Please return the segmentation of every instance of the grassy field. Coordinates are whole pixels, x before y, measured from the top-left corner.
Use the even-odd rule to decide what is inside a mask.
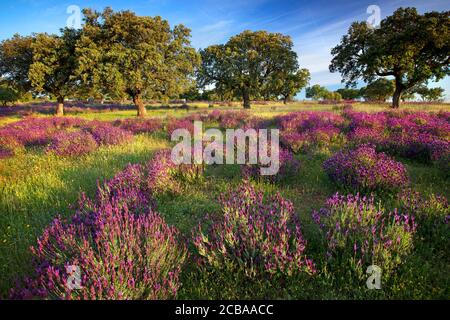
[[[31,260],[29,247],[34,244],[44,228],[58,215],[67,216],[74,212],[70,208],[82,191],[92,196],[98,182],[110,178],[129,163],[142,163],[150,159],[154,151],[170,146],[169,140],[161,135],[142,134],[135,137],[132,143],[110,147],[102,147],[91,154],[78,158],[67,159],[45,154],[40,147],[9,159],[0,160],[0,297],[5,297],[17,278],[29,273]],[[360,290],[351,291],[328,282],[325,273],[313,282],[307,283],[293,296],[284,298],[437,298],[449,297],[450,284],[442,271],[448,269],[448,256],[436,256],[429,252],[427,246],[417,248],[402,267],[399,277],[392,279],[387,289],[375,292]],[[305,236],[309,243],[308,253],[319,262],[321,258],[315,252],[317,230],[311,219],[311,210],[320,208],[328,197],[337,191],[322,169],[322,164],[335,150],[324,150],[311,154],[298,156],[301,166],[299,174],[280,186],[267,183],[257,183],[257,187],[265,191],[279,191],[293,202],[301,220]],[[169,224],[176,226],[184,235],[189,236],[192,229],[206,213],[218,211],[217,196],[228,189],[230,185],[238,185],[242,180],[238,166],[209,167],[206,172],[206,178],[187,188],[183,194],[175,198],[160,199],[158,205],[159,210]],[[412,181],[412,188],[425,194],[440,194],[450,198],[449,182],[432,166],[402,159],[406,165]],[[255,105],[251,111],[255,115],[268,118],[288,112],[306,110],[338,112],[335,107],[328,105],[298,103],[286,105]],[[192,113],[213,110],[205,104],[193,104],[190,110],[167,110],[152,106],[148,107],[148,117],[182,117]],[[76,117],[109,121],[134,117],[136,111],[116,111],[97,113],[79,113]],[[180,298],[197,298],[194,288],[195,279],[185,279],[185,284],[180,293]],[[355,110],[372,112],[386,110],[384,105],[359,104],[354,106]],[[432,111],[450,111],[449,105],[412,106],[408,109]],[[18,117],[0,118],[0,126],[18,120]],[[396,204],[386,199],[387,206]]]

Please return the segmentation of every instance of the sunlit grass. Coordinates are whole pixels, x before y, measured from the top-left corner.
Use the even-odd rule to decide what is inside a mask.
[[[17,277],[25,275],[31,268],[29,246],[35,244],[37,238],[56,215],[68,216],[74,213],[69,207],[75,203],[80,193],[84,192],[92,196],[95,191],[97,182],[110,178],[129,163],[141,163],[151,158],[154,151],[169,146],[169,142],[164,134],[136,136],[132,143],[110,147],[102,147],[91,154],[80,158],[61,158],[46,154],[39,148],[31,150],[12,158],[0,160],[0,297],[5,296]],[[189,237],[192,229],[199,223],[206,213],[221,212],[216,200],[218,195],[239,184],[242,180],[238,166],[217,166],[207,168],[205,180],[186,187],[182,195],[178,197],[158,199],[158,208],[169,224],[177,226],[185,237]],[[267,183],[257,183],[257,187],[268,193],[279,191],[284,196],[292,201],[301,219],[303,231],[310,244],[309,250],[315,251],[317,230],[311,219],[310,210],[320,208],[330,195],[337,191],[337,187],[331,183],[322,168],[323,161],[335,150],[326,151],[297,156],[301,163],[300,170],[297,175],[278,185]],[[450,197],[450,190],[447,180],[440,175],[438,170],[431,165],[398,159],[406,164],[413,188],[426,194],[435,193]],[[266,105],[254,105],[250,111],[256,116],[269,118],[277,115],[295,111],[338,111],[334,106],[308,102],[286,104],[274,103]],[[216,110],[242,110],[241,106],[226,107],[216,106],[210,109],[207,103],[192,103],[190,110],[172,109],[163,109],[156,105],[148,107],[148,117],[182,117],[192,113]],[[112,120],[136,117],[136,110],[123,111],[94,112],[69,115],[91,120],[114,121]],[[323,284],[314,284],[314,288],[308,288],[301,297],[332,298],[340,297],[340,291]],[[442,267],[442,261],[434,265],[427,265],[423,260],[425,256],[419,255],[411,258],[410,267],[414,268],[418,264],[422,265],[420,272],[439,276],[439,272]],[[433,111],[450,111],[449,105],[405,105],[402,109]],[[386,110],[386,105],[371,105],[358,103],[353,106],[354,110],[371,112]],[[408,268],[401,280],[407,288],[414,287],[412,280],[416,274]],[[16,116],[0,118],[0,126],[21,119]],[[423,297],[427,292],[415,292],[414,296]],[[392,205],[387,199],[380,199],[386,202],[386,206]],[[397,294],[402,297],[400,285]]]
[[[151,158],[153,152],[167,146],[167,142],[150,136],[142,135],[134,138],[133,142],[129,144],[101,148],[92,154],[79,158],[62,158],[45,154],[40,150],[34,150],[10,159],[0,161],[0,276],[1,292],[5,293],[7,289],[11,287],[16,276],[23,274],[30,266],[29,246],[33,244],[42,231],[52,220],[57,215],[67,216],[72,213],[70,206],[75,203],[80,193],[85,192],[89,195],[93,195],[98,181],[108,179],[121,170],[129,163],[137,163],[144,162]]]

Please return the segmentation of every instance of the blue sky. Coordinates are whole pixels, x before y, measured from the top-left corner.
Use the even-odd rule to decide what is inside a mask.
[[[204,48],[209,45],[226,42],[229,37],[246,29],[279,32],[290,35],[294,41],[295,49],[298,53],[301,66],[309,69],[312,74],[311,84],[322,84],[333,90],[342,87],[339,74],[331,74],[328,70],[330,59],[330,49],[337,44],[352,22],[357,20],[364,21],[370,16],[367,12],[368,5],[379,5],[382,17],[390,15],[397,7],[415,6],[420,12],[450,10],[450,2],[446,0],[395,0],[387,1],[361,0],[357,1],[293,0],[247,0],[243,1],[215,0],[103,0],[97,1],[75,0],[64,1],[56,0],[1,0],[0,21],[0,40],[11,37],[14,33],[27,34],[34,32],[42,32],[57,33],[60,28],[65,26],[68,18],[67,8],[71,5],[76,5],[82,8],[89,7],[100,10],[109,5],[115,10],[130,9],[141,15],[159,15],[168,20],[172,25],[182,23],[192,29],[192,45],[197,48]],[[446,89],[447,99],[450,100],[450,78],[447,78],[432,86],[441,86]]]

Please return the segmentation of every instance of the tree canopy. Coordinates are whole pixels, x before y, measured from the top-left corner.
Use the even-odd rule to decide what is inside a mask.
[[[341,43],[332,49],[333,58],[330,66],[330,72],[339,72],[348,86],[355,85],[358,79],[362,79],[367,82],[372,82],[380,77],[392,76],[395,80],[395,91],[393,95],[393,107],[399,107],[401,96],[407,89],[431,79],[439,80],[450,73],[449,65],[450,61],[450,11],[440,12],[434,11],[420,15],[415,8],[400,8],[391,15],[382,20],[379,28],[372,28],[365,22],[356,22],[352,24],[347,34],[342,38]]]
[[[193,85],[193,75],[194,69],[199,63],[199,57],[196,51],[190,45],[190,30],[182,25],[175,26],[172,30],[167,20],[157,17],[141,17],[130,11],[113,12],[110,8],[106,8],[101,14],[88,9],[84,10],[85,22],[80,40],[77,46],[80,66],[79,71],[84,83],[95,92],[104,91],[116,96],[129,95],[138,109],[138,116],[145,116],[146,111],[142,98],[156,99],[174,97],[187,90]]]
[[[299,69],[297,55],[293,48],[293,43],[290,37],[277,33],[271,33],[264,31],[247,31],[232,37],[225,45],[213,45],[201,51],[202,65],[198,73],[198,81],[203,87],[214,86],[222,93],[229,93],[243,100],[245,108],[250,108],[250,99],[262,95],[267,97],[274,96],[282,96],[286,100],[293,96],[309,82],[309,72],[304,69]]]
[[[29,73],[29,77],[35,91],[49,94],[57,99],[57,106],[56,115],[63,115],[64,111],[63,107],[65,99],[76,92],[78,84],[76,75],[77,71],[78,63],[75,53],[75,48],[80,34],[78,30],[66,28],[62,32],[62,36],[43,34],[37,34],[32,46],[33,50],[33,62],[30,67]]]
[[[365,87],[361,88],[361,94],[365,100],[370,101],[381,101],[383,102],[392,97],[395,89],[395,85],[394,81],[384,78],[380,78],[370,83]]]
[[[361,97],[361,92],[359,89],[351,88],[342,88],[335,91],[341,95],[343,99],[348,100],[353,100],[357,99]]]
[[[32,89],[31,81],[29,78],[29,71],[30,67],[33,62],[33,52],[32,45],[34,41],[34,36],[29,36],[23,37],[17,34],[10,39],[5,40],[0,43],[0,77],[12,88],[21,92],[26,92]]]
[[[444,89],[440,87],[430,88],[424,85],[422,85],[418,87],[413,91],[416,93],[420,96],[423,101],[429,101],[427,102],[438,101],[442,99],[443,99],[444,93]]]

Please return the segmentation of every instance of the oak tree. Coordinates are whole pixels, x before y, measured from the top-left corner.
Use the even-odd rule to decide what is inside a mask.
[[[201,51],[202,65],[198,73],[198,81],[203,87],[214,86],[224,93],[231,93],[234,97],[243,99],[244,108],[250,108],[250,100],[255,97],[277,95],[283,95],[286,99],[295,94],[298,89],[304,86],[305,72],[299,70],[297,55],[293,48],[293,43],[290,37],[277,33],[271,33],[264,31],[251,31],[247,30],[229,39],[228,43],[221,45],[213,45]],[[287,82],[285,88],[283,82]]]
[[[439,80],[450,73],[450,11],[438,12],[434,11],[423,14],[419,14],[415,8],[399,8],[391,15],[381,21],[379,28],[373,28],[365,22],[357,22],[353,23],[347,33],[338,45],[331,50],[333,57],[330,67],[330,72],[339,72],[348,86],[355,85],[357,80],[361,79],[367,82],[372,82],[378,78],[390,76],[395,79],[395,89],[392,106],[399,107],[401,96],[405,91],[414,86],[430,79]]]
[[[33,62],[33,52],[32,45],[34,41],[34,36],[21,36],[17,34],[10,39],[5,40],[0,43],[0,78],[11,88],[21,93],[25,93],[31,90],[31,81],[28,76],[30,67]]]
[[[143,99],[150,99],[175,98],[192,87],[194,82],[193,77],[194,69],[199,63],[199,55],[190,45],[190,30],[182,25],[177,25],[172,29],[167,21],[159,17],[137,16],[134,12],[128,11],[114,12],[111,8],[107,8],[101,13],[88,9],[84,9],[84,24],[81,37],[77,47],[77,53],[80,63],[79,72],[85,86],[91,88],[93,92],[109,93],[113,96],[121,96],[125,94],[131,97],[138,111],[138,116],[142,117],[146,115],[146,110]]]
[[[57,102],[56,115],[61,116],[64,114],[64,102],[66,98],[74,94],[78,89],[79,82],[76,76],[78,66],[77,59],[75,55],[75,48],[80,34],[78,30],[66,28],[61,31],[61,35],[37,34],[32,46],[33,50],[33,62],[30,68],[28,77],[31,81],[34,91],[46,94],[56,98]]]

